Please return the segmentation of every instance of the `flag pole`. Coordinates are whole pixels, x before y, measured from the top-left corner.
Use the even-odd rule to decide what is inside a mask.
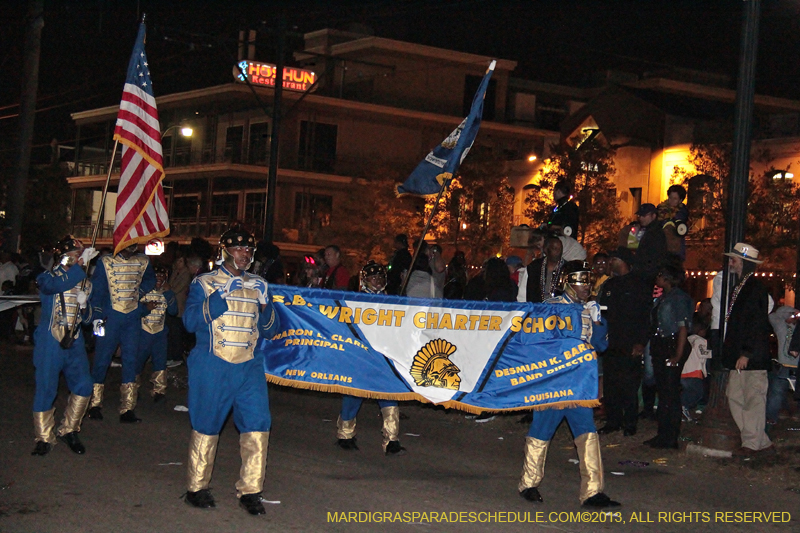
[[[120,141],[116,139],[112,152],[107,175],[99,208],[97,221],[93,230],[91,244],[94,249],[98,235],[100,226],[103,220],[105,204],[117,149]],[[77,327],[80,310],[76,309],[72,324],[70,324],[62,341],[68,344],[65,348],[70,347],[74,341]],[[88,278],[90,262],[88,262],[82,266],[86,272],[87,277],[82,280],[81,284],[80,291],[84,291]]]
[[[112,152],[107,175],[99,208],[97,222],[93,231],[91,243],[91,247],[95,247],[96,241],[98,236],[99,230],[104,214],[104,209],[111,177],[113,170],[113,166],[119,143],[119,140],[115,140],[115,143]],[[88,273],[88,265],[84,265],[87,270]]]
[[[398,294],[402,296],[405,293],[412,269],[418,257],[426,235],[430,227],[432,220],[435,215],[442,197],[448,185],[452,178],[443,181],[442,185],[434,203],[432,210],[426,222],[421,236],[413,254],[411,266],[404,279]]]

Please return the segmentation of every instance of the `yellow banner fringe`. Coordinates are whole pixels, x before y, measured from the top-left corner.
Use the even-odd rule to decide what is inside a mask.
[[[265,373],[267,381],[277,385],[329,393],[337,393],[371,399],[402,401],[418,401],[424,403],[433,403],[420,394],[412,392],[402,393],[381,393],[337,385],[305,382],[277,377]],[[455,409],[472,414],[491,413],[554,409],[565,409],[577,407],[584,407],[595,408],[601,405],[598,400],[583,400],[563,401],[522,407],[494,409],[475,406],[456,401],[451,400],[438,404],[448,409]]]

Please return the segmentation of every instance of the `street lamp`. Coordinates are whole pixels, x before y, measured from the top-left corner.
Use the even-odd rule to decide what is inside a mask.
[[[162,140],[170,130],[180,128],[180,134],[184,137],[192,137],[193,133],[193,129],[191,127],[180,125],[182,124],[178,124],[167,127],[161,134]]]

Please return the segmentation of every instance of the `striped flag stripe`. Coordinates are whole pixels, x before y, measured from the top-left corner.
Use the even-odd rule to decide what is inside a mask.
[[[169,234],[169,224],[162,184],[164,175],[160,128],[155,98],[153,94],[148,64],[144,51],[145,25],[141,24],[129,65],[113,138],[122,144],[122,160],[115,218],[114,239],[115,253],[134,243],[145,242],[153,237],[162,236]]]

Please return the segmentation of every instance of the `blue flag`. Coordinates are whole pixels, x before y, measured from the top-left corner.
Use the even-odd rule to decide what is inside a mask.
[[[484,77],[474,97],[469,114],[449,136],[439,145],[435,147],[415,169],[403,184],[397,187],[397,195],[425,195],[436,194],[449,182],[468,153],[473,144],[481,123],[485,93],[496,64],[494,59],[490,64]]]

